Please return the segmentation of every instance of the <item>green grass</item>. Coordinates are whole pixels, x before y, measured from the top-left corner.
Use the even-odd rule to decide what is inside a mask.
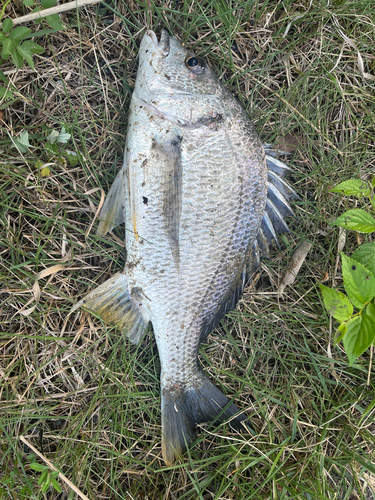
[[[357,52],[345,42],[337,27],[356,44],[364,60],[366,73],[374,74],[375,60],[373,0],[318,2],[275,2],[184,1],[178,5],[157,1],[121,0],[116,4],[101,4],[66,14],[68,30],[37,38],[48,52],[35,57],[36,71],[13,72],[9,62],[1,67],[19,91],[13,104],[0,103],[1,132],[0,139],[0,499],[44,498],[37,482],[40,474],[30,469],[30,451],[19,438],[23,436],[89,498],[153,500],[220,499],[370,499],[375,497],[374,433],[375,387],[371,352],[367,352],[350,368],[342,347],[333,345],[336,323],[330,324],[319,293],[319,283],[343,285],[339,269],[334,277],[339,230],[329,223],[354,203],[328,192],[335,184],[351,177],[371,178],[374,174],[374,81],[360,75]],[[227,426],[203,425],[196,440],[183,460],[166,469],[161,458],[159,363],[155,341],[150,333],[139,348],[129,344],[120,333],[81,311],[67,318],[71,306],[88,291],[124,266],[123,228],[102,240],[89,227],[98,209],[102,189],[107,192],[122,162],[128,108],[137,70],[137,52],[145,23],[157,31],[164,27],[206,59],[247,109],[264,141],[297,138],[299,146],[289,161],[292,168],[290,179],[302,198],[295,205],[296,219],[290,221],[291,233],[280,238],[282,249],[263,263],[263,271],[255,286],[248,288],[237,309],[228,315],[200,349],[200,360],[213,381],[246,412],[258,435],[233,433]],[[73,136],[64,148],[82,153],[86,159],[74,167],[46,153],[38,139],[47,136],[46,128],[60,129],[65,124]],[[314,244],[294,284],[278,299],[276,289],[298,244],[305,239]],[[27,129],[34,147],[21,156],[8,139]],[[40,296],[33,300],[35,274],[62,262],[66,269],[39,280]],[[49,490],[45,498],[57,500],[79,498],[61,479],[62,494]],[[350,254],[363,236],[348,232],[344,251]],[[51,162],[51,176],[39,177],[35,161]]]

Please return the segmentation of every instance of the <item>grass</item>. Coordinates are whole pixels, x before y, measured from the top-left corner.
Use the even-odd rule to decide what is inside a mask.
[[[370,499],[375,497],[374,435],[374,368],[368,351],[350,368],[342,348],[333,344],[335,327],[325,313],[318,287],[319,282],[342,284],[340,270],[334,276],[339,231],[329,223],[356,200],[343,201],[328,190],[340,181],[355,176],[367,179],[374,175],[374,80],[360,76],[357,51],[344,40],[341,32],[354,41],[363,58],[366,73],[374,74],[375,61],[373,4],[371,0],[294,2],[288,1],[230,2],[219,0],[172,2],[121,0],[64,14],[68,30],[37,38],[47,52],[35,58],[35,69],[14,70],[10,63],[3,63],[2,69],[18,90],[16,102],[0,104],[1,131],[0,190],[0,460],[0,499],[75,499],[79,496],[61,480],[62,494],[50,489],[44,498],[37,483],[40,474],[30,469],[32,458],[22,436],[90,498],[153,500],[196,499]],[[164,27],[208,60],[248,111],[264,141],[298,143],[290,162],[293,169],[290,179],[302,198],[294,205],[298,218],[290,221],[291,233],[280,238],[282,250],[263,262],[263,272],[254,287],[249,287],[236,310],[228,315],[200,349],[200,359],[211,379],[245,411],[259,434],[236,434],[226,426],[203,425],[185,459],[166,469],[161,459],[159,365],[155,341],[150,333],[139,348],[129,344],[120,333],[81,311],[67,319],[71,306],[90,289],[124,267],[123,228],[102,240],[97,237],[93,223],[103,191],[107,192],[122,161],[129,101],[136,74],[138,48],[145,24],[157,31]],[[293,286],[278,300],[276,290],[298,243],[306,239],[314,244]],[[56,155],[48,154],[42,144],[48,129],[60,130],[64,124],[72,136]],[[21,156],[8,137],[17,136],[26,129],[34,146]],[[77,151],[86,158],[73,167],[61,159],[65,149]],[[344,249],[350,255],[363,236],[348,232]],[[40,293],[34,284],[37,273],[61,263],[65,268],[38,280]],[[36,160],[51,163],[51,175],[42,178],[35,167]],[[23,14],[13,5],[13,16]]]

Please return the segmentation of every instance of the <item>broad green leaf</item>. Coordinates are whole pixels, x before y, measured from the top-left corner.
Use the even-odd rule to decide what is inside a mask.
[[[31,31],[31,29],[23,26],[19,26],[12,30],[9,36],[9,38],[15,41],[18,40],[20,40],[26,37]]]
[[[71,134],[70,134],[65,131],[65,127],[62,127],[61,131],[58,135],[57,140],[57,142],[64,144],[70,140]]]
[[[373,177],[371,184],[372,187],[375,187],[375,177]]]
[[[46,8],[54,7],[56,4],[56,0],[41,0],[41,5],[43,9],[48,9]]]
[[[13,97],[13,95],[12,91],[1,86],[0,87],[0,99],[5,99],[5,100]]]
[[[2,49],[1,54],[1,58],[5,60],[7,60],[13,51],[14,51],[15,45],[14,41],[9,38],[5,38],[2,43],[3,48]]]
[[[31,68],[34,69],[34,63],[32,54],[29,49],[27,45],[26,47],[25,44],[24,44],[17,46],[17,51],[23,59],[25,59]]]
[[[9,33],[11,30],[13,26],[13,22],[11,18],[7,17],[2,23],[2,29],[4,33]]]
[[[7,38],[5,34],[1,31],[0,32],[0,43],[2,43],[2,41],[6,38]]]
[[[27,131],[22,131],[18,137],[13,139],[17,147],[20,151],[21,153],[25,153],[29,147],[31,147],[30,143],[29,142],[29,136]]]
[[[59,476],[59,471],[57,470],[55,470],[51,472],[51,477],[56,478]]]
[[[346,212],[339,217],[332,224],[338,226],[348,229],[354,230],[365,233],[370,233],[375,231],[375,219],[369,214],[365,211],[361,209],[353,209]]]
[[[42,487],[42,490],[41,490],[43,494],[47,491],[50,485],[51,479],[50,475],[48,475],[48,476]]]
[[[43,471],[38,481],[38,485],[41,486],[45,481],[48,475],[48,469],[47,469]]]
[[[23,4],[26,6],[31,7],[34,5],[34,1],[32,0],[23,0]]]
[[[52,14],[54,15],[46,16],[46,20],[51,27],[57,30],[64,30],[67,28],[66,27],[61,20],[58,14]]]
[[[346,323],[342,323],[338,328],[337,333],[338,334],[336,338],[335,339],[334,343],[336,344],[342,340],[347,330],[347,325]]]
[[[59,135],[58,131],[54,130],[52,130],[50,134],[47,136],[47,140],[50,144],[54,144],[56,141]]]
[[[36,471],[40,471],[40,472],[44,471],[48,469],[47,467],[41,464],[34,462],[30,464],[30,468]]]
[[[32,40],[28,40],[24,42],[23,42],[22,46],[32,54],[39,54],[44,52],[46,50],[45,49],[33,41]]]
[[[369,315],[361,315],[363,316],[358,316],[350,320],[347,324],[347,330],[343,339],[343,344],[349,360],[350,365],[353,365],[355,359],[363,353],[373,342],[375,338],[375,322]]]
[[[351,257],[353,259],[361,263],[375,276],[375,242],[365,243],[359,246],[354,252]]]
[[[11,57],[12,61],[18,69],[23,67],[23,59],[22,55],[18,52],[18,48],[20,48],[16,46],[15,50],[11,53]]]
[[[76,152],[70,150],[66,150],[64,154],[72,166],[74,166],[78,164],[78,162],[85,162],[86,160],[86,158],[79,152],[76,153]]]
[[[370,301],[375,296],[375,279],[372,275],[363,265],[347,256],[342,252],[340,252],[342,260],[342,270],[345,290],[349,298],[355,306],[360,309],[364,307],[366,302]]]
[[[53,155],[58,153],[59,148],[58,148],[57,144],[53,144],[49,142],[47,142],[46,141],[45,146],[46,151]]]
[[[375,320],[375,305],[371,303],[369,303],[366,308],[365,310],[365,314],[371,317],[374,322]]]
[[[368,185],[366,182],[359,179],[350,179],[345,181],[344,181],[339,184],[329,191],[332,192],[339,192],[345,195],[349,196],[353,195],[360,196],[367,196],[371,193]]]
[[[336,290],[330,288],[321,284],[319,284],[322,293],[324,304],[328,312],[336,319],[341,322],[347,321],[353,314],[353,306],[352,304],[346,295]]]

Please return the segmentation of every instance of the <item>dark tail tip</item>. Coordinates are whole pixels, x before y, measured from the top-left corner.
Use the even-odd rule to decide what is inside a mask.
[[[245,417],[233,403],[228,406],[229,401],[227,397],[218,390],[202,372],[192,385],[184,387],[177,384],[171,384],[162,388],[162,453],[165,463],[169,466],[185,452],[190,443],[194,441],[196,425],[205,422],[209,422],[216,419],[220,422],[230,419],[230,425],[237,430],[244,430]]]

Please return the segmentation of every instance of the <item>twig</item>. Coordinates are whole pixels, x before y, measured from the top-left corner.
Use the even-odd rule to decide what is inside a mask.
[[[52,470],[58,471],[58,469],[42,454],[25,438],[23,436],[19,436],[20,440],[26,444],[29,448],[33,450],[33,452],[39,456]],[[87,496],[78,489],[65,475],[60,472],[58,477],[64,481],[72,490],[84,500],[90,500]]]
[[[72,1],[65,4],[60,5],[46,9],[13,19],[13,26],[31,21],[35,19],[40,19],[54,14],[68,11],[85,5],[98,3],[103,0],[75,0],[77,1]],[[1,22],[0,27],[1,29],[2,24]]]

